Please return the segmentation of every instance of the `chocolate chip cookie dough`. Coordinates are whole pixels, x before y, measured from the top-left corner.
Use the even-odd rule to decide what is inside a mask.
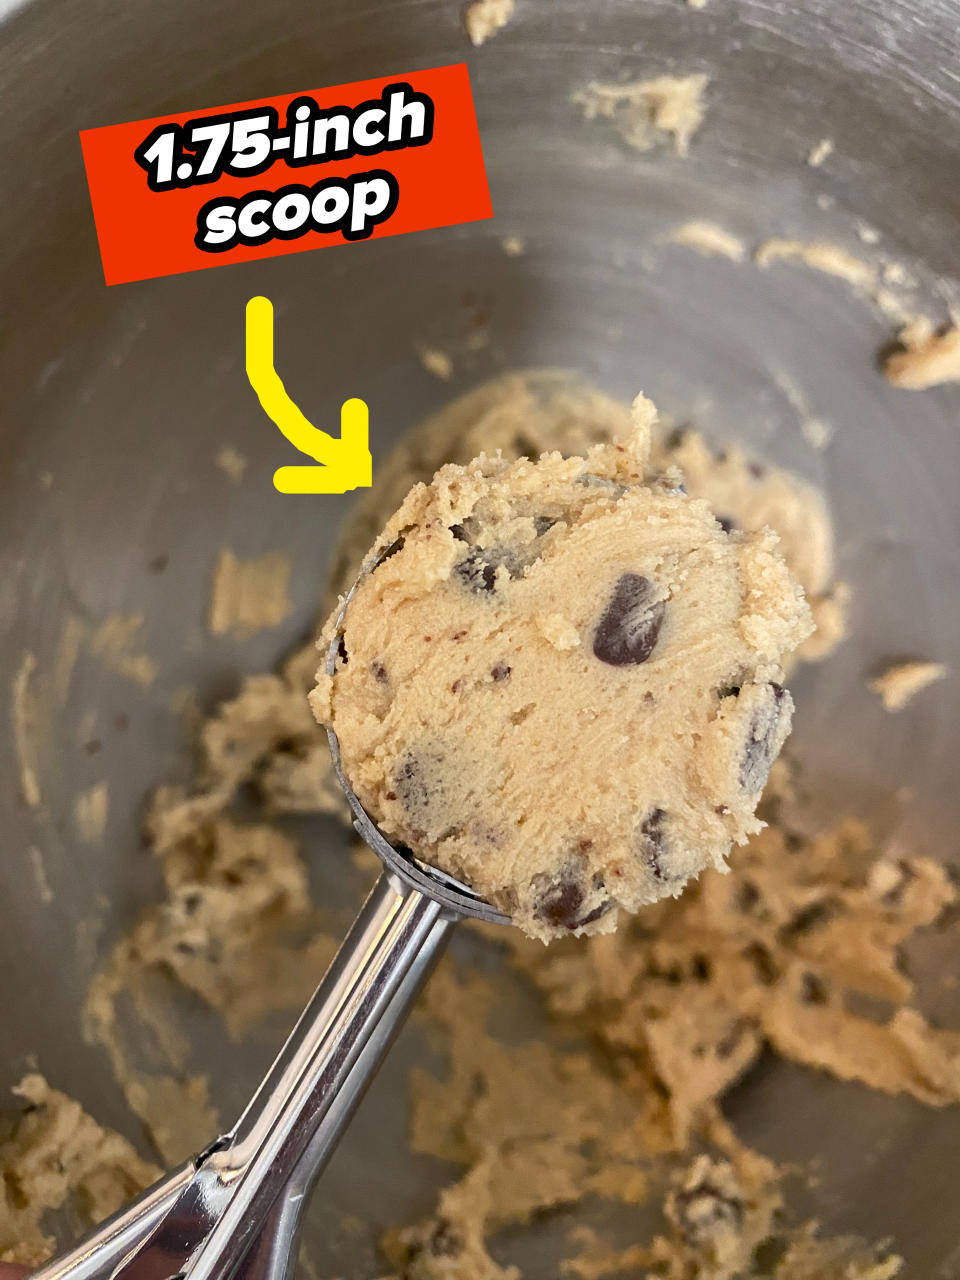
[[[647,478],[653,407],[638,398],[632,435],[622,444],[599,445],[579,459],[553,454],[512,462],[483,456],[466,466],[447,465],[426,485],[416,486],[383,532],[373,555],[382,557],[349,602],[334,675],[321,671],[312,699],[317,718],[337,731],[346,776],[385,834],[467,883],[542,941],[573,932],[609,932],[619,914],[678,892],[705,867],[722,868],[730,846],[761,827],[753,814],[768,773],[789,731],[793,702],[780,684],[783,659],[812,629],[804,597],[777,552],[775,534],[727,532],[706,503],[687,496],[670,475]],[[336,635],[336,615],[326,626],[322,647]]]
[[[481,453],[500,451],[509,459],[557,450],[568,455],[583,455],[593,445],[618,439],[631,430],[628,406],[563,371],[541,369],[508,373],[459,397],[407,435],[378,468],[372,489],[357,502],[345,526],[331,576],[335,590],[347,590],[383,524],[384,512],[396,509],[415,482],[428,481],[444,462],[467,463]],[[690,496],[704,498],[727,524],[749,531],[769,525],[781,538],[778,549],[805,592],[817,628],[795,653],[798,661],[820,661],[846,636],[847,585],[835,580],[832,520],[822,493],[798,477],[732,444],[714,448],[698,430],[671,431],[662,422],[653,430],[651,464],[655,470],[678,466]]]

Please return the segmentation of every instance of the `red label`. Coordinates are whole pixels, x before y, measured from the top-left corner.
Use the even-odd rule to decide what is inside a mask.
[[[488,218],[492,211],[466,65],[459,64],[430,70],[79,132],[105,276],[108,285]]]

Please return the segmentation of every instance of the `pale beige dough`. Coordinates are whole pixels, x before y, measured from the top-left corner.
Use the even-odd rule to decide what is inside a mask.
[[[336,674],[321,673],[312,701],[319,718],[337,731],[346,776],[386,834],[469,885],[510,914],[525,931],[544,940],[571,931],[615,928],[617,914],[676,893],[706,866],[722,867],[731,843],[760,828],[752,812],[789,728],[792,701],[779,684],[784,656],[812,630],[803,595],[776,551],[774,534],[725,533],[707,506],[654,475],[645,483],[652,405],[638,400],[635,432],[623,445],[597,446],[583,459],[553,454],[512,463],[484,456],[465,467],[450,465],[412,491],[376,545],[395,551],[362,581],[348,608]]]
[[[941,663],[926,661],[910,661],[891,666],[879,676],[870,682],[870,687],[881,699],[886,711],[895,712],[901,710],[921,691],[949,674],[947,667]]]
[[[467,6],[464,12],[464,25],[472,44],[478,47],[502,29],[510,20],[514,14],[515,0],[473,0]]]
[[[746,255],[746,248],[743,241],[723,227],[712,221],[687,221],[675,228],[667,238],[669,242],[694,249],[705,256],[720,256],[734,262],[742,262]]]
[[[249,559],[240,559],[227,548],[220,553],[214,574],[209,611],[209,630],[216,635],[233,633],[241,637],[248,637],[262,630],[277,627],[287,617],[292,607],[288,593],[291,564],[289,556],[282,552],[271,552]]]
[[[936,332],[930,322],[920,318],[900,331],[899,339],[903,349],[889,355],[884,364],[884,372],[888,380],[897,387],[908,389],[925,389],[960,380],[960,328],[952,326],[940,333]]]
[[[54,1242],[45,1229],[45,1216],[70,1204],[88,1226],[103,1219],[160,1176],[160,1169],[140,1157],[125,1137],[101,1127],[77,1102],[49,1086],[44,1077],[34,1073],[25,1076],[13,1090],[24,1110],[9,1138],[0,1141],[0,1261],[37,1265],[51,1254]]]
[[[752,531],[769,526],[779,534],[781,552],[805,591],[817,630],[796,651],[799,658],[815,661],[829,653],[846,634],[845,615],[848,593],[846,585],[834,581],[832,524],[822,494],[793,475],[762,462],[735,445],[721,450],[712,448],[697,431],[688,431],[663,438],[654,455],[661,466],[678,466],[689,494],[706,499],[724,524]]]
[[[599,118],[609,120],[626,143],[638,151],[648,151],[669,136],[678,155],[686,156],[693,136],[702,124],[706,110],[703,97],[708,81],[707,75],[694,74],[687,76],[661,76],[642,81],[618,84],[594,82],[573,95],[573,102],[580,106],[587,121]]]
[[[378,468],[372,491],[359,500],[341,536],[331,576],[334,592],[345,592],[352,583],[389,510],[396,509],[414,483],[427,480],[445,462],[465,463],[482,452],[491,454],[498,450],[510,459],[554,450],[581,456],[590,446],[620,437],[631,429],[628,406],[561,371],[536,370],[508,374],[459,397],[407,436]],[[734,520],[738,527],[751,531],[769,525],[780,537],[779,550],[806,592],[817,629],[799,648],[798,658],[816,662],[833,650],[846,634],[847,586],[834,580],[833,524],[822,493],[782,468],[773,467],[738,447],[713,450],[701,434],[692,430],[677,434],[658,427],[653,432],[652,459],[659,467],[679,466],[690,494],[706,499],[716,512]]]

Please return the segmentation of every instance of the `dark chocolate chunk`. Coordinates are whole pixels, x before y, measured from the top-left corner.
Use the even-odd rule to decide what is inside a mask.
[[[766,783],[776,752],[776,744],[784,703],[789,700],[785,690],[772,682],[769,686],[770,697],[762,706],[758,707],[752,719],[744,746],[739,773],[740,786],[748,795],[757,795]]]
[[[428,1242],[428,1252],[435,1257],[454,1257],[463,1250],[463,1241],[458,1232],[453,1228],[449,1222],[441,1218],[437,1222]]]
[[[829,1003],[829,990],[824,980],[812,972],[806,972],[802,975],[801,984],[801,998],[805,1003],[822,1004]]]
[[[672,1208],[679,1226],[688,1239],[695,1244],[707,1242],[721,1230],[729,1229],[740,1230],[744,1216],[744,1206],[742,1201],[727,1194],[706,1178],[695,1186],[676,1193],[672,1198]]]
[[[551,884],[538,901],[537,916],[552,927],[576,928],[578,923],[578,912],[583,902],[583,890],[575,880],[562,880],[558,883]]]
[[[761,902],[761,893],[753,882],[745,880],[740,888],[736,902],[737,910],[747,914],[752,913]]]
[[[592,923],[607,913],[614,904],[606,899],[594,908],[584,912],[585,890],[579,866],[570,865],[562,869],[557,880],[547,876],[536,877],[533,886],[537,897],[535,913],[540,920],[554,928],[576,929]],[[603,886],[595,877],[593,887],[600,890]]]
[[[708,958],[703,955],[698,953],[692,957],[691,964],[691,969],[692,975],[698,982],[705,982],[709,981],[712,973],[712,967]]]
[[[743,954],[752,964],[760,982],[768,986],[774,985],[780,977],[780,972],[769,949],[760,942],[752,942],[745,949]]]
[[[641,855],[651,868],[656,879],[663,881],[665,877],[661,860],[664,849],[663,819],[667,816],[662,808],[655,808],[648,813],[641,823],[639,830],[639,850]]]
[[[393,790],[396,797],[407,811],[413,813],[422,813],[430,802],[430,791],[419,762],[414,754],[408,753],[397,767],[393,779]]]
[[[651,600],[652,584],[645,576],[628,572],[619,578],[610,601],[594,634],[593,652],[598,659],[611,665],[620,666],[639,664],[649,659],[658,641],[666,606],[662,600]]]
[[[499,663],[491,669],[491,675],[494,682],[501,682],[507,679],[511,673],[511,667],[505,663]]]
[[[780,929],[781,940],[788,941],[811,932],[835,918],[839,911],[839,904],[830,898],[811,903],[802,909]]]
[[[479,592],[488,592],[494,590],[496,583],[496,566],[485,559],[483,554],[478,548],[474,548],[467,556],[454,565],[454,571],[464,584],[474,591]]]

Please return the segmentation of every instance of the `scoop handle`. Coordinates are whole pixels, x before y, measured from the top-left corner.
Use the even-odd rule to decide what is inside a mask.
[[[389,872],[382,873],[311,1000],[280,1053],[234,1128],[92,1233],[86,1240],[35,1273],[35,1280],[225,1280],[286,1280],[298,1233],[301,1213],[311,1186],[328,1161],[355,1108],[440,954],[458,915]]]

